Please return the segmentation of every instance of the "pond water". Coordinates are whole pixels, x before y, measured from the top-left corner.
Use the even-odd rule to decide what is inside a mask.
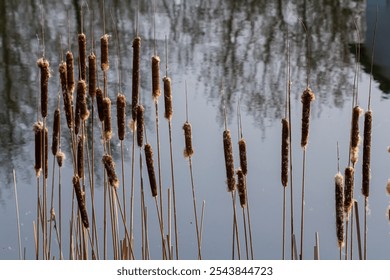
[[[308,68],[310,85],[317,99],[312,103],[309,142],[306,156],[304,254],[305,259],[313,259],[315,232],[319,233],[320,259],[339,259],[335,225],[334,178],[337,171],[337,141],[340,148],[340,167],[343,171],[347,164],[357,45],[361,48],[358,81],[358,103],[366,111],[370,84],[371,45],[375,21],[376,7],[379,6],[371,98],[373,115],[371,181],[367,221],[367,255],[369,259],[388,259],[390,255],[390,228],[387,214],[390,201],[386,191],[387,180],[390,176],[390,158],[386,149],[390,144],[389,92],[390,64],[386,51],[390,43],[387,37],[390,6],[387,1],[211,1],[156,1],[155,14],[152,1],[139,1],[139,6],[118,0],[92,1],[43,1],[44,36],[42,36],[42,12],[39,1],[0,1],[0,91],[1,155],[0,172],[0,259],[19,259],[19,254],[13,173],[15,169],[18,196],[22,250],[26,259],[35,259],[34,224],[37,219],[37,181],[34,169],[34,135],[32,127],[37,118],[39,88],[39,70],[35,63],[42,54],[42,42],[51,68],[48,126],[50,140],[53,114],[60,89],[58,67],[62,55],[70,48],[77,58],[77,35],[82,27],[87,36],[89,51],[93,40],[98,59],[100,55],[100,36],[105,32],[110,35],[110,69],[108,73],[108,95],[113,103],[113,135],[110,147],[122,186],[121,149],[116,130],[115,97],[120,89],[126,96],[128,105],[127,114],[129,121],[131,101],[132,42],[137,25],[141,39],[141,100],[144,105],[148,140],[155,151],[155,168],[157,168],[157,152],[154,105],[152,98],[151,57],[156,50],[161,59],[161,78],[164,74],[168,60],[168,74],[172,79],[173,108],[172,135],[176,199],[179,259],[197,259],[197,246],[188,159],[183,156],[184,143],[183,124],[186,120],[186,83],[188,95],[189,120],[192,125],[194,154],[192,160],[199,220],[203,201],[205,206],[202,239],[202,259],[232,259],[232,201],[227,189],[223,147],[224,109],[226,104],[227,124],[232,133],[235,167],[239,167],[237,115],[239,99],[243,131],[248,153],[248,169],[247,182],[254,253],[255,259],[282,259],[282,215],[283,189],[280,179],[281,120],[285,113],[287,54],[287,33],[289,38],[291,65],[291,109],[294,215],[294,229],[299,247],[302,170],[302,150],[300,146],[301,110],[300,97],[306,86]],[[73,173],[68,131],[62,116],[62,148],[67,157],[61,172],[64,258],[69,258],[69,223],[71,215]],[[159,100],[159,127],[161,154],[161,178],[163,190],[164,218],[167,223],[167,194],[172,185],[171,176],[168,121],[164,118],[164,100],[162,95]],[[100,252],[99,257],[103,259],[103,168],[100,161],[103,151],[95,114],[95,199]],[[151,259],[161,259],[161,240],[154,200],[151,196],[144,162],[143,171]],[[138,147],[135,157],[134,252],[137,259],[141,257],[140,185]],[[132,149],[132,133],[127,130],[124,146],[126,201],[130,200]],[[358,202],[362,233],[363,227],[364,200],[361,191],[361,150],[355,173],[355,198]],[[244,231],[241,207],[237,204],[241,257],[245,258]],[[288,185],[286,257],[290,259],[290,189]],[[310,33],[309,52],[306,47],[306,34],[297,18],[302,19]],[[48,185],[51,194],[53,157],[50,152]],[[58,244],[53,233],[52,244],[54,257],[59,259]],[[58,167],[54,176],[55,195],[58,195]],[[113,258],[110,234],[107,258]],[[87,123],[87,132],[91,133],[91,117]],[[355,22],[360,30],[360,37],[355,32]],[[55,210],[58,217],[59,206],[56,200]],[[354,258],[358,258],[355,239]],[[121,187],[118,191],[121,200],[123,195]],[[100,72],[99,83],[104,83]]]

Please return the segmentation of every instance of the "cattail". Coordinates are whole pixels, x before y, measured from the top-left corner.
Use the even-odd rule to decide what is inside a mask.
[[[244,138],[241,138],[238,143],[239,147],[239,153],[240,163],[240,167],[244,175],[247,175],[247,160],[246,147],[246,143]]]
[[[66,62],[67,72],[66,70],[67,76],[67,89],[70,95],[72,95],[74,90],[75,85],[74,74],[74,59],[73,55],[71,51],[68,51],[66,54]]]
[[[145,150],[146,166],[147,164],[148,175],[151,188],[152,196],[155,197],[157,196],[157,186],[155,173],[154,169],[153,152],[151,145],[147,143],[144,148]]]
[[[78,83],[77,90],[77,100],[76,107],[79,102],[80,116],[81,120],[85,121],[86,120],[88,119],[89,115],[89,111],[87,106],[86,95],[86,84],[84,80],[80,80]]]
[[[60,110],[57,108],[54,113],[53,130],[52,141],[52,145],[51,150],[52,148],[52,154],[55,156],[57,154],[59,145],[60,131]]]
[[[160,85],[160,58],[156,55],[152,57],[152,95],[155,102],[156,102],[158,98],[161,94]]]
[[[372,111],[370,110],[365,113],[364,126],[364,131],[363,150],[362,183],[362,194],[366,197],[370,196],[369,195],[370,177],[370,170],[371,148],[371,142],[372,120]]]
[[[47,118],[48,108],[48,81],[50,76],[50,72],[49,63],[45,58],[40,58],[37,62],[37,64],[41,71],[41,82],[40,80],[41,86],[41,114],[43,118]]]
[[[72,101],[70,93],[68,90],[68,85],[67,81],[68,77],[67,72],[67,63],[63,62],[61,62],[59,67],[60,79],[61,88],[63,97],[64,105],[64,110],[66,118],[68,128],[71,129],[73,126],[73,120],[72,105]]]
[[[74,175],[72,180],[74,189],[76,196],[78,204],[80,214],[83,224],[85,228],[89,228],[89,223],[87,211],[85,203],[85,198],[84,193],[81,188],[80,183],[80,179],[78,175],[76,175],[78,174]]]
[[[110,101],[109,97],[106,97],[104,98],[103,99],[103,107],[104,125],[104,138],[107,142],[108,141],[110,140],[112,136],[111,117],[111,99]]]
[[[306,88],[303,93],[301,98],[302,106],[302,116],[301,143],[301,147],[304,148],[307,146],[308,142],[309,131],[310,111],[310,103],[315,100],[315,96],[313,92],[310,88]]]
[[[171,120],[173,112],[172,105],[172,97],[171,84],[171,80],[169,77],[165,77],[163,78],[164,88],[164,95],[165,113],[165,118],[168,118],[166,119]]]
[[[234,167],[234,163],[232,147],[232,142],[230,132],[228,129],[223,132],[224,155],[225,157],[225,162],[227,178],[228,191],[231,192],[235,190],[235,186]]]
[[[338,172],[335,177],[335,201],[336,223],[336,233],[338,241],[338,245],[341,249],[344,245],[344,193],[343,187],[344,189],[344,183],[342,173]]]
[[[104,115],[103,110],[104,112],[103,103],[103,92],[100,88],[96,88],[96,99],[98,112],[99,120],[102,122],[104,119]]]
[[[75,125],[74,130],[75,128],[75,134],[77,135],[79,133],[81,117],[81,113],[83,105],[83,101],[85,94],[85,83],[83,80],[79,80],[77,86],[76,106],[75,109],[75,120],[74,118]]]
[[[42,138],[44,142],[41,144],[43,145],[42,149],[44,152],[44,156],[42,165],[44,169],[45,180],[48,176],[48,140],[48,129],[46,126],[45,129],[41,132],[45,135],[41,136],[45,138]]]
[[[138,104],[136,108],[137,110],[137,119],[136,123],[137,129],[137,143],[139,147],[142,147],[143,143],[144,124],[144,107],[140,104]]]
[[[390,223],[390,205],[387,210],[387,217]]]
[[[386,186],[386,188],[387,194],[390,195],[390,180],[389,178]]]
[[[347,215],[347,219],[348,221],[348,216],[351,210],[353,202],[354,184],[354,168],[352,167],[347,167],[345,170],[345,179],[344,198],[344,211]]]
[[[123,141],[125,137],[126,127],[126,111],[125,113],[126,105],[126,96],[120,93],[117,97],[117,118],[118,134],[119,140]]]
[[[109,36],[106,34],[105,34],[100,38],[101,44],[101,67],[102,71],[107,71],[109,68],[108,51],[108,42]]]
[[[36,172],[36,177],[39,177],[40,175],[41,170],[42,166],[42,136],[43,126],[42,122],[37,122],[33,125],[33,129],[35,136],[35,164],[34,168]]]
[[[237,186],[240,202],[241,207],[244,208],[246,207],[246,188],[245,179],[245,175],[241,169],[240,167],[237,171]]]
[[[79,136],[78,140],[77,151],[77,173],[80,178],[82,178],[84,173],[84,142],[83,137]]]
[[[184,157],[189,157],[193,155],[194,153],[194,151],[192,145],[192,128],[191,124],[187,121],[186,121],[183,126],[184,134],[185,138],[185,142]]]
[[[139,94],[140,80],[140,53],[141,39],[140,37],[136,37],[133,41],[132,48],[133,46],[133,65],[132,80],[133,78],[132,85],[132,120],[135,121],[136,119],[136,106],[138,103]]]
[[[362,114],[362,110],[359,106],[355,106],[353,109],[352,118],[351,139],[350,141],[351,143],[350,151],[351,155],[351,161],[354,166],[356,162],[357,162],[359,154],[359,149],[358,147],[360,143],[359,126],[359,119],[361,112]]]
[[[78,35],[79,55],[80,70],[80,74],[81,80],[87,81],[86,80],[86,35],[83,33],[79,34]]]
[[[60,167],[62,167],[63,163],[63,162],[65,159],[65,155],[62,151],[58,151],[56,155],[56,159],[59,166]]]
[[[281,181],[283,186],[286,187],[288,183],[289,163],[289,123],[287,119],[283,117],[282,122],[282,135],[281,156],[282,159],[281,164]]]
[[[105,167],[105,168],[109,182],[110,185],[115,188],[118,188],[119,184],[119,181],[115,171],[115,164],[111,156],[107,154],[106,153],[103,157],[103,160],[102,160]]]
[[[89,95],[91,98],[95,97],[96,91],[97,80],[96,75],[97,75],[96,62],[96,57],[94,53],[93,52],[88,56],[89,74],[89,80],[88,89]]]

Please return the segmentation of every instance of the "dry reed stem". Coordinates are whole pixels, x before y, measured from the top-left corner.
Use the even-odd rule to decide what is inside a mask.
[[[48,145],[48,129],[46,126],[45,128],[46,129],[42,130],[43,135],[44,134],[42,139],[44,139],[42,145],[43,146],[42,149],[44,153],[43,163],[42,166],[44,167],[44,171],[45,179],[47,179],[48,175]]]
[[[244,138],[241,138],[238,143],[239,148],[239,152],[240,166],[242,171],[245,176],[247,175],[247,157],[246,146],[246,142]]]
[[[283,117],[282,122],[282,135],[281,156],[281,180],[283,187],[287,187],[288,182],[289,164],[289,123],[287,119]]]
[[[158,193],[157,190],[157,186],[155,172],[154,168],[153,153],[152,147],[151,145],[147,143],[144,148],[145,152],[146,163],[148,174],[150,185],[153,198],[154,197],[156,197]]]
[[[140,56],[141,38],[137,36],[138,37],[135,37],[132,44],[133,50],[133,60],[132,81],[132,120],[136,122],[136,107],[138,103],[139,94],[140,82]]]
[[[234,167],[234,163],[232,145],[230,130],[226,129],[223,133],[223,138],[224,152],[225,160],[226,172],[227,178],[228,192],[231,192],[235,190],[235,186]]]
[[[108,43],[109,35],[105,34],[100,38],[101,46],[101,68],[104,72],[108,70],[109,68],[108,51]]]
[[[362,194],[366,197],[370,196],[369,195],[370,179],[370,172],[371,150],[371,144],[372,122],[372,111],[370,110],[365,113],[364,126],[363,152],[362,178]]]
[[[94,98],[96,94],[97,79],[96,74],[97,76],[96,61],[96,55],[92,52],[88,57],[89,75],[88,91],[91,98]]]
[[[345,170],[345,179],[344,198],[344,211],[346,214],[346,218],[348,222],[349,217],[348,217],[351,210],[353,201],[354,185],[354,168],[352,167],[347,167]]]
[[[104,112],[103,99],[103,92],[101,88],[96,88],[96,98],[98,113],[99,119],[102,123],[104,120],[104,115],[103,110]]]
[[[62,151],[58,151],[56,155],[56,159],[59,166],[60,167],[62,167],[63,163],[63,162],[65,159],[66,158],[64,153]]]
[[[336,222],[336,232],[338,243],[338,247],[342,248],[344,245],[344,179],[341,173],[339,172],[338,172],[335,177],[335,200]]]
[[[185,138],[185,142],[184,157],[189,157],[193,155],[194,153],[194,151],[192,145],[192,128],[191,124],[187,121],[186,121],[183,126],[184,134]]]
[[[102,159],[105,169],[107,173],[108,180],[110,185],[116,189],[119,187],[119,181],[115,171],[115,164],[111,156],[107,154],[105,154]]]
[[[33,129],[35,136],[35,164],[34,168],[36,173],[36,177],[39,177],[42,167],[42,137],[43,125],[41,121],[37,122],[33,125]]]
[[[84,142],[83,137],[79,136],[78,140],[77,151],[77,173],[80,179],[81,177],[82,179],[84,172]]]
[[[86,35],[83,33],[79,34],[78,33],[78,37],[79,55],[80,71],[80,75],[82,80],[86,81]]]
[[[48,113],[48,81],[50,77],[50,73],[49,62],[44,58],[40,58],[37,62],[38,67],[40,68],[41,74],[41,78],[40,82],[41,88],[41,114],[43,118],[46,118]]]
[[[80,179],[78,175],[77,174],[73,176],[73,181],[72,179],[74,189],[76,196],[78,204],[79,210],[83,224],[85,228],[89,228],[89,223],[87,211],[85,203],[85,195],[81,188],[80,183]]]
[[[110,140],[112,136],[111,117],[111,101],[109,97],[105,97],[104,99],[103,97],[103,110],[104,128],[104,139],[105,141],[109,141]]]
[[[75,86],[74,73],[74,60],[73,53],[70,51],[69,50],[66,54],[66,62],[67,72],[66,70],[67,76],[67,89],[70,95],[72,95],[74,91]]]
[[[313,92],[310,88],[307,87],[304,91],[301,98],[302,106],[302,118],[301,139],[301,147],[304,148],[307,146],[308,142],[309,131],[310,113],[310,103],[315,100],[315,96]]]
[[[166,119],[171,120],[173,114],[172,101],[172,97],[171,80],[169,77],[165,77],[163,78],[164,90],[164,97],[165,111],[164,115]]]
[[[137,127],[137,144],[140,148],[141,147],[143,146],[143,142],[144,124],[144,108],[142,105],[138,104],[136,108],[137,110],[137,119],[136,123]]]
[[[118,136],[119,140],[123,141],[125,137],[126,129],[126,96],[120,93],[117,97],[117,120],[118,132]]]
[[[155,102],[157,102],[158,98],[161,94],[160,85],[160,58],[156,55],[152,57],[152,96]]]
[[[246,207],[246,191],[245,176],[241,168],[239,168],[236,173],[237,173],[237,186],[240,202],[241,207],[244,208]]]
[[[53,129],[52,142],[52,148],[51,146],[52,154],[55,156],[57,154],[59,146],[60,130],[60,110],[57,108],[54,113]]]
[[[358,159],[359,153],[359,149],[358,147],[360,143],[359,126],[359,118],[363,110],[358,106],[355,106],[353,109],[352,117],[351,138],[350,142],[351,142],[350,152],[351,154],[351,161],[353,165],[355,165]]]

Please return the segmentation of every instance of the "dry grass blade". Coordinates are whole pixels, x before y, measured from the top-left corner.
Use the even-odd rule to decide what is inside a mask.
[[[315,100],[315,96],[313,92],[310,88],[306,88],[303,93],[301,98],[302,106],[302,120],[301,143],[301,147],[304,148],[307,146],[308,142],[309,131],[310,111],[310,103]]]
[[[47,118],[48,108],[48,81],[50,77],[50,73],[49,62],[44,58],[40,58],[37,62],[38,67],[40,68],[41,74],[40,87],[41,85],[41,114],[43,118]]]
[[[42,165],[44,169],[44,175],[46,180],[48,176],[48,139],[48,129],[46,126],[43,131],[42,129],[42,137],[43,141],[42,146],[42,150],[44,154],[44,158],[42,158],[43,162]]]
[[[83,224],[85,228],[89,228],[89,223],[87,211],[85,201],[85,197],[84,193],[81,188],[80,183],[80,179],[78,175],[77,174],[73,176],[73,181],[72,179],[74,189],[76,196],[78,204],[80,214]]]
[[[287,119],[283,117],[282,122],[282,135],[281,156],[281,180],[283,187],[287,187],[288,182],[289,164],[289,123]]]
[[[338,172],[335,177],[335,200],[336,222],[336,232],[338,243],[338,247],[342,248],[344,245],[344,179],[341,173],[339,172]]]
[[[126,129],[126,96],[120,93],[117,97],[117,118],[118,134],[119,140],[123,141],[125,137]]]
[[[36,173],[36,177],[39,177],[42,167],[42,143],[43,141],[42,136],[43,126],[42,122],[37,122],[33,125],[33,129],[35,136],[35,164],[34,168]]]
[[[111,156],[107,154],[105,154],[102,159],[107,175],[109,183],[112,187],[117,188],[119,187],[119,181],[115,171],[115,164]]]
[[[157,192],[157,186],[155,173],[154,169],[153,152],[152,147],[151,145],[147,143],[144,148],[145,152],[146,163],[148,174],[150,185],[153,198],[154,197],[156,197],[158,193]]]
[[[235,190],[235,186],[234,167],[234,163],[232,145],[230,130],[226,129],[223,133],[223,140],[224,150],[225,162],[227,179],[228,191],[231,192]]]
[[[183,127],[185,139],[185,146],[184,153],[184,157],[189,157],[193,155],[194,153],[193,147],[192,144],[192,127],[191,125],[188,121],[184,123]]]
[[[370,110],[365,113],[364,126],[364,131],[363,150],[362,183],[362,194],[366,197],[370,196],[369,195],[370,179],[370,172],[371,150],[371,143],[372,121],[372,111]]]

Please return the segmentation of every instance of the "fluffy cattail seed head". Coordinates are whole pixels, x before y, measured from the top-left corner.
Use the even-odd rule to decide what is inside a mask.
[[[155,102],[157,102],[158,97],[161,95],[160,84],[160,59],[157,55],[152,57],[152,96]]]
[[[109,183],[112,187],[117,188],[119,187],[119,181],[115,171],[115,164],[111,156],[107,154],[106,153],[103,157],[103,164],[104,164],[108,179]]]
[[[80,183],[80,179],[78,175],[76,175],[78,174],[74,175],[72,181],[77,200],[80,214],[83,224],[85,228],[89,228],[89,223],[87,211],[85,202],[85,198],[84,193],[81,188]]]
[[[108,70],[109,68],[108,51],[108,42],[109,36],[106,34],[105,34],[100,38],[101,46],[101,68],[104,72]]]
[[[157,186],[155,173],[154,169],[153,152],[151,145],[147,143],[144,148],[147,168],[150,185],[153,198],[154,197],[156,197],[158,195],[157,190]]]
[[[74,60],[73,53],[69,51],[66,54],[66,58],[67,76],[67,89],[70,95],[72,96],[75,87],[74,72]]]
[[[234,163],[232,146],[232,142],[230,132],[229,130],[225,130],[223,133],[223,138],[224,152],[226,171],[227,179],[228,191],[231,192],[235,190],[235,186],[234,167]]]
[[[173,114],[172,101],[172,100],[171,79],[169,77],[165,77],[163,78],[164,90],[164,99],[165,111],[165,115],[163,116],[169,120],[171,120]]]
[[[185,142],[184,157],[189,157],[193,155],[194,151],[192,145],[192,128],[190,123],[189,122],[185,122],[183,126],[184,134],[185,138]]]
[[[335,177],[335,201],[336,223],[336,234],[338,242],[338,245],[340,248],[344,246],[344,189],[343,191],[344,185],[344,179],[340,172],[338,172]]]
[[[247,201],[246,192],[246,187],[245,176],[240,167],[237,171],[237,186],[240,202],[241,207],[244,208],[246,207],[246,199]]]
[[[62,167],[63,166],[63,162],[65,159],[66,158],[64,153],[62,151],[58,151],[56,155],[56,159],[59,167]]]
[[[305,149],[308,143],[309,130],[310,114],[310,103],[315,100],[315,96],[313,92],[310,88],[306,88],[303,93],[301,98],[302,106],[302,119],[301,140],[301,147]]]

